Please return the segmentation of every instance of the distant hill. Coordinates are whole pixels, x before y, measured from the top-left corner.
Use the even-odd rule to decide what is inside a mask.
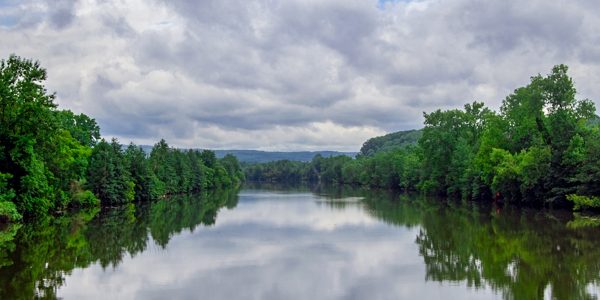
[[[253,150],[213,150],[219,158],[223,157],[228,154],[231,154],[237,157],[241,162],[256,163],[260,163],[280,160],[301,161],[306,162],[310,161],[318,154],[324,157],[343,155],[354,157],[357,153],[355,152],[322,151],[307,151],[285,152],[277,152]]]
[[[315,155],[319,154],[324,157],[343,155],[354,157],[357,153],[355,152],[322,151],[303,151],[287,152],[271,151],[249,150],[213,150],[218,158],[221,158],[228,154],[231,154],[237,157],[240,162],[253,163],[261,163],[280,160],[300,161],[307,162],[312,160]],[[153,146],[146,145],[142,145],[143,150],[147,153],[151,152]]]
[[[369,156],[374,154],[378,152],[394,150],[409,145],[416,144],[419,139],[422,135],[422,128],[417,130],[413,130],[401,131],[388,134],[383,136],[371,138],[364,143],[360,150],[361,155]]]

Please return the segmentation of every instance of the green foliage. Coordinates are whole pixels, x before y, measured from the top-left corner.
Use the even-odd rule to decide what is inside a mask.
[[[315,156],[310,163],[297,162],[284,160],[260,164],[244,165],[244,171],[246,180],[258,182],[314,182],[359,185],[381,188],[392,189],[415,190],[419,175],[419,159],[418,148],[410,146],[396,151],[384,152],[379,152],[371,156],[359,156],[356,160],[346,156],[323,157],[319,155]]]
[[[21,220],[22,218],[21,213],[20,215],[14,203],[7,201],[0,201],[0,224],[17,222]]]
[[[240,184],[244,181],[244,174],[241,169],[240,163],[236,157],[230,154],[228,154],[218,161],[224,168],[226,170],[227,176],[230,180],[232,185],[238,186]]]
[[[595,216],[590,216],[582,215],[579,213],[574,213],[574,219],[568,222],[567,225],[568,228],[573,229],[592,228],[600,226],[600,218],[599,218]]]
[[[447,194],[454,195],[471,190],[463,185],[470,182],[474,179],[466,176],[473,176],[474,171],[470,170],[488,119],[492,114],[490,110],[484,107],[483,103],[473,102],[475,103],[465,105],[464,110],[452,110],[444,111],[438,110],[429,114],[425,114],[425,126],[422,137],[418,142],[423,152],[422,175],[420,187],[426,192],[443,195]]]
[[[135,146],[134,144],[130,144],[125,151],[124,156],[126,167],[130,174],[132,182],[134,185],[134,197],[136,201],[139,201],[147,199],[154,199],[160,196],[155,193],[156,189],[154,186],[156,183],[155,176],[151,171],[149,161],[141,147]]]
[[[96,207],[100,205],[100,200],[90,191],[85,189],[86,186],[85,179],[70,182],[68,191],[61,191],[66,199],[69,199],[69,208],[89,208]]]
[[[43,84],[47,72],[38,63],[11,55],[8,59],[0,61],[0,175],[0,199],[13,202],[20,213],[29,216],[40,216],[56,210],[62,210],[69,206],[72,200],[69,193],[71,183],[85,178],[88,160],[91,152],[90,146],[93,142],[88,138],[86,143],[83,128],[90,128],[88,136],[98,137],[98,129],[93,120],[82,114],[77,116],[68,111],[57,112],[53,94],[48,94]]]
[[[85,191],[78,191],[72,194],[72,205],[78,207],[95,207],[99,205],[100,201],[92,192],[88,190],[83,190]]]
[[[215,167],[217,163],[217,159],[215,154],[213,151],[207,150],[203,150],[200,154],[200,156],[205,166],[206,166],[210,168],[214,168]]]
[[[263,182],[291,182],[314,181],[313,178],[308,176],[312,171],[310,163],[306,163],[295,161],[281,160],[272,162],[257,164],[244,165],[245,178],[250,181]]]
[[[388,134],[383,136],[372,138],[366,141],[362,146],[360,150],[359,155],[366,156],[371,156],[379,152],[383,152],[394,151],[410,145],[415,145],[422,136],[422,130],[410,130],[406,131],[401,131]]]
[[[178,149],[170,148],[164,140],[162,140],[154,146],[150,154],[149,161],[150,172],[156,176],[150,180],[151,193],[155,195],[178,194],[203,191],[207,189],[227,187],[238,185],[244,180],[239,163],[233,155],[228,155],[218,161],[214,152],[207,150],[200,151],[194,150],[182,151]]]
[[[15,193],[13,189],[9,188],[8,184],[9,184],[8,180],[12,178],[14,176],[10,174],[0,173],[0,202],[6,202],[11,201],[15,197]]]
[[[42,83],[46,78],[46,71],[40,67],[39,63],[23,59],[16,56],[11,56],[6,60],[0,61],[0,173],[10,174],[6,188],[15,192],[15,197],[14,201],[19,211],[34,214],[43,214],[49,211],[54,205],[53,199],[55,191],[52,185],[53,176],[45,165],[44,159],[52,155],[52,151],[47,151],[52,142],[52,138],[55,134],[57,126],[52,115],[55,104],[53,103],[54,95],[48,95]]]
[[[84,114],[75,115],[74,113],[68,110],[64,110],[60,111],[56,111],[56,116],[60,125],[60,127],[68,131],[72,137],[76,139],[82,146],[93,147],[100,139],[100,129],[95,120]]]
[[[88,171],[88,186],[100,200],[103,205],[112,205],[128,203],[134,198],[133,194],[134,186],[129,172],[126,168],[126,161],[120,145],[115,138],[110,144],[103,139],[93,148]]]
[[[151,170],[156,176],[159,181],[163,183],[164,193],[176,193],[177,180],[176,176],[172,176],[176,173],[175,168],[175,163],[173,155],[171,155],[172,150],[169,147],[165,140],[163,138],[154,146],[150,155],[150,166]]]
[[[491,160],[494,165],[492,187],[493,192],[502,192],[506,198],[516,200],[528,200],[535,201],[544,196],[545,188],[544,189],[545,179],[550,167],[550,149],[546,148],[533,147],[514,155],[504,149],[493,149],[491,156]]]
[[[567,200],[568,200],[574,203],[574,205],[573,209],[576,210],[580,210],[588,208],[596,208],[594,209],[600,208],[600,197],[594,196],[584,196],[573,194],[569,194],[571,195],[567,195]]]
[[[566,155],[566,160],[570,168],[575,169],[575,173],[569,182],[573,185],[573,192],[577,194],[586,195],[600,195],[600,127],[594,127],[584,131],[581,136],[575,136],[570,145]]]

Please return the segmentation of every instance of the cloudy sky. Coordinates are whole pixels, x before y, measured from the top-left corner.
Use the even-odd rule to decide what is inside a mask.
[[[304,150],[326,149],[356,151],[367,138],[390,132],[421,127],[423,111],[461,107],[464,103],[479,100],[496,110],[504,97],[517,87],[527,83],[531,75],[548,73],[554,64],[568,63],[581,98],[589,98],[600,105],[600,4],[595,0],[532,0],[528,1],[438,0],[391,1],[373,0],[250,0],[246,1],[196,0],[155,1],[151,0],[59,1],[0,0],[0,58],[6,58],[10,53],[39,60],[49,73],[47,88],[56,92],[59,106],[96,118],[105,137],[116,137],[125,143],[152,144],[162,137],[174,146],[222,149]]]

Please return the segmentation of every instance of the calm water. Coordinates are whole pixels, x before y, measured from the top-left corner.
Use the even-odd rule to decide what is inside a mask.
[[[450,202],[369,191],[288,189],[247,189],[190,197],[178,197],[142,206],[85,212],[6,229],[0,236],[0,299],[28,299],[37,297],[75,299],[400,299],[584,299],[597,297],[600,290],[600,221],[564,211],[541,211]]]

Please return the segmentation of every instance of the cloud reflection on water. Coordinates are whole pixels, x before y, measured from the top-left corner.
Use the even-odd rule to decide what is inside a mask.
[[[500,298],[488,290],[472,290],[459,283],[425,282],[426,272],[415,241],[420,228],[395,227],[384,223],[367,214],[362,203],[350,198],[344,206],[326,206],[322,197],[309,193],[286,194],[255,191],[242,191],[236,209],[221,211],[214,226],[180,234],[172,238],[164,250],[152,243],[148,250],[132,258],[127,256],[116,268],[103,270],[97,263],[86,269],[76,269],[58,292],[58,296],[68,299],[90,298],[105,299],[237,299],[391,299],[404,298],[437,299]]]

